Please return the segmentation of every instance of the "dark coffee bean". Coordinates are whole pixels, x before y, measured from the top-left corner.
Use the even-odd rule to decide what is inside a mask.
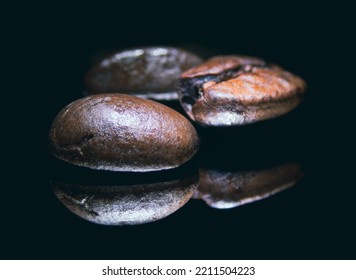
[[[179,86],[180,101],[190,118],[203,125],[216,126],[242,125],[276,117],[286,113],[294,108],[301,102],[306,86],[305,82],[300,78],[276,66],[267,65],[263,60],[257,58],[240,56],[221,56],[212,58],[201,65],[184,72],[180,77]]]
[[[198,184],[198,176],[193,176],[172,181],[163,182],[159,182],[152,184],[146,184],[119,186],[82,185],[63,183],[52,183],[52,189],[57,197],[71,212],[88,221],[99,224],[108,225],[132,225],[152,222],[163,218],[173,213],[183,206],[192,196]]]
[[[199,187],[195,193],[193,198],[199,198],[204,200],[210,207],[222,209],[232,208],[266,198],[281,191],[293,186],[302,175],[300,166],[296,164],[288,164],[261,171],[237,172],[227,172],[211,169],[200,169],[200,180]]]
[[[136,95],[141,97],[162,100],[171,100],[178,99],[178,95],[176,91],[178,78],[180,74],[186,70],[199,64],[203,61],[200,58],[193,54],[184,50],[168,47],[151,47],[149,48],[133,49],[115,53],[104,58],[93,66],[88,72],[85,77],[86,94],[107,93],[118,93],[123,92]]]
[[[170,108],[156,102],[132,96],[121,94],[102,94],[82,98],[70,104],[61,111],[53,122],[50,132],[50,148],[53,154],[58,158],[73,164],[91,168],[118,171],[148,171],[174,168],[189,160],[196,152],[198,148],[198,136],[192,124],[184,117]]]

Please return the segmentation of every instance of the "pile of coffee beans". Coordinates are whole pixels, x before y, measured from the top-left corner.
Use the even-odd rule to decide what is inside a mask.
[[[170,47],[151,47],[127,50],[111,54],[97,62],[85,75],[86,96],[67,105],[55,118],[49,133],[50,150],[56,157],[69,163],[90,168],[114,171],[143,172],[175,168],[190,160],[198,150],[199,142],[198,134],[190,121],[181,114],[165,105],[148,99],[163,100],[179,100],[185,112],[192,121],[202,126],[229,126],[242,125],[277,117],[290,111],[300,103],[306,88],[305,82],[300,78],[275,65],[270,64],[259,58],[243,56],[217,56],[204,61],[199,57],[187,51]]]

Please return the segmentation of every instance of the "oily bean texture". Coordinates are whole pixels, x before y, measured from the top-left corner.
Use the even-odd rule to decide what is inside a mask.
[[[302,100],[306,85],[302,79],[290,73],[275,65],[269,65],[261,59],[252,57],[240,56],[221,56],[212,58],[201,65],[184,72],[180,77],[179,86],[180,101],[190,118],[203,125],[216,126],[242,125],[276,117],[288,112],[298,105]]]
[[[73,164],[91,168],[116,171],[134,171],[141,172],[174,168],[189,160],[196,152],[198,148],[198,136],[192,124],[184,117],[170,108],[156,102],[123,94],[100,94],[86,97],[73,102],[63,109],[53,122],[49,135],[51,152],[58,158]]]
[[[123,92],[149,98],[160,100],[164,100],[178,99],[178,95],[176,91],[179,75],[183,72],[203,62],[198,56],[184,50],[170,47],[150,47],[148,48],[133,49],[114,53],[104,58],[93,66],[87,73],[84,80],[86,89],[86,94],[107,93],[112,93]]]

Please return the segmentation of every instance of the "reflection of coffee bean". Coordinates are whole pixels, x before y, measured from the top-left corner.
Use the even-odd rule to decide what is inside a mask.
[[[225,172],[209,169],[200,169],[200,181],[198,190],[195,193],[193,197],[203,199],[210,207],[223,209],[236,207],[248,203],[263,199],[290,187],[294,185],[298,179],[302,176],[302,173],[299,165],[295,164],[288,164],[281,166],[261,171],[241,172]]]
[[[298,77],[276,66],[269,66],[263,60],[251,57],[235,56],[219,56],[211,58],[201,65],[184,72],[181,76],[179,82],[179,92],[182,105],[190,117],[202,125],[217,126],[241,125],[276,117],[285,113],[291,110],[301,102],[303,92],[305,91],[306,85],[304,81]]]
[[[178,98],[176,91],[178,77],[184,71],[203,62],[200,58],[189,52],[175,48],[167,47],[151,47],[149,48],[144,48],[128,50],[112,54],[104,58],[92,67],[85,76],[85,83],[88,94],[103,93],[128,93],[159,100],[165,99],[169,100]]]
[[[131,225],[152,222],[163,218],[173,213],[183,206],[192,196],[198,184],[198,176],[193,176],[188,178],[165,182],[150,184],[146,184],[122,186],[88,186],[59,183],[53,183],[53,191],[60,201],[72,212],[84,219],[96,223],[106,225]]]
[[[189,160],[196,152],[198,148],[198,137],[194,128],[188,120],[174,110],[156,102],[122,94],[101,94],[80,99],[71,103],[60,112],[54,121],[50,133],[50,149],[55,156],[70,163],[95,169],[100,169],[116,171],[148,171],[174,168]]]

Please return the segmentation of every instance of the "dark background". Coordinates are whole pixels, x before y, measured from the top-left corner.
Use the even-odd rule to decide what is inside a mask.
[[[131,6],[118,3],[114,6],[55,6],[38,5],[16,9],[4,45],[12,51],[4,53],[4,61],[8,61],[6,82],[9,86],[4,96],[10,99],[4,103],[4,159],[6,167],[3,171],[4,181],[2,188],[2,217],[0,258],[5,259],[257,259],[355,259],[355,183],[348,178],[352,175],[350,161],[352,149],[347,148],[348,134],[354,126],[346,126],[345,121],[352,120],[350,111],[345,108],[352,90],[348,85],[347,74],[350,66],[348,44],[342,40],[348,26],[347,18],[339,8],[330,6],[316,7],[305,4],[278,4],[236,3],[232,6],[224,3],[204,4],[193,8],[190,3],[166,3],[159,5],[135,3]],[[207,54],[245,54],[265,58],[304,78],[309,85],[305,100],[296,110],[281,118],[246,127],[217,130],[198,130],[203,135],[201,157],[214,162],[217,155],[240,168],[247,169],[271,167],[280,163],[295,162],[302,165],[304,176],[295,187],[263,201],[228,210],[210,209],[203,201],[192,200],[180,210],[165,219],[146,225],[120,227],[99,226],[85,221],[72,214],[59,202],[50,189],[49,182],[53,173],[52,158],[47,150],[47,134],[52,121],[61,108],[82,95],[82,77],[97,55],[105,51],[148,45],[161,45],[178,46]],[[213,152],[211,143],[224,148],[222,152]]]

